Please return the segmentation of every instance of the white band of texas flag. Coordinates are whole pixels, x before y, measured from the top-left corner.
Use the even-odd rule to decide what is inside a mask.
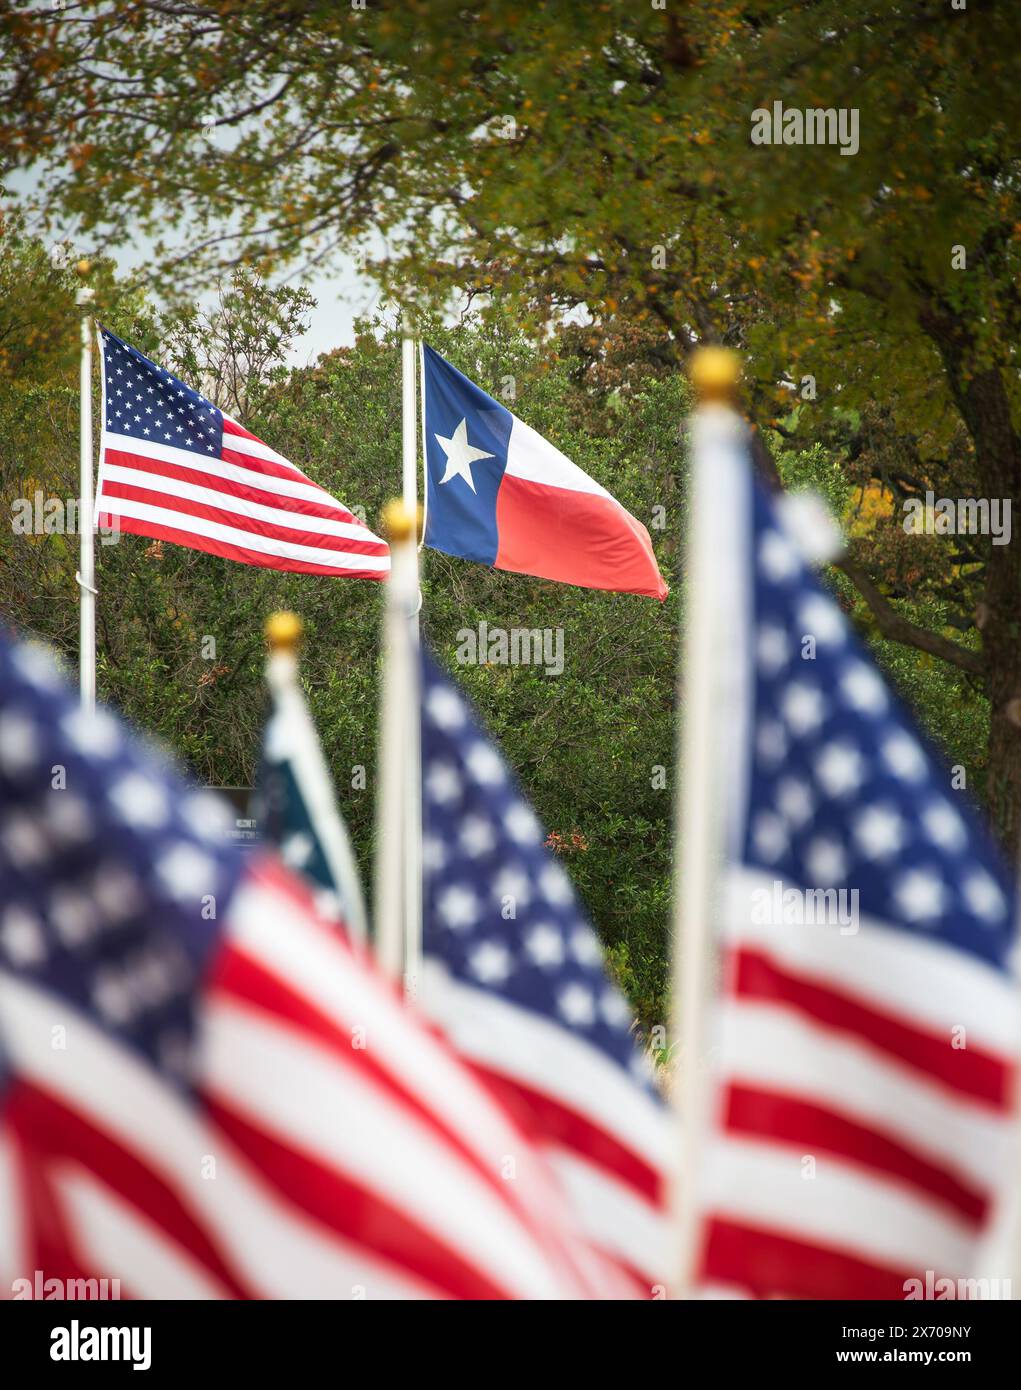
[[[620,503],[547,440],[469,380],[432,349],[423,344],[423,427],[426,461],[426,546],[505,570],[580,586],[665,598],[668,592],[658,568],[648,531]]]

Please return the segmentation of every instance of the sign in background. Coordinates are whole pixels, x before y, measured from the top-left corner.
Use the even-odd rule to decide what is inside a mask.
[[[259,841],[258,825],[257,820],[251,813],[250,804],[253,793],[253,788],[243,787],[220,786],[211,788],[229,802],[234,812],[234,829],[231,836],[241,848],[253,848]]]

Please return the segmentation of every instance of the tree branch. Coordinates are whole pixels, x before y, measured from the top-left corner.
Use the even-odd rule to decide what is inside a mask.
[[[834,560],[834,566],[843,572],[868,604],[883,637],[928,653],[972,674],[979,675],[985,671],[982,653],[962,646],[938,634],[915,624],[898,613],[861,567],[850,558]]]

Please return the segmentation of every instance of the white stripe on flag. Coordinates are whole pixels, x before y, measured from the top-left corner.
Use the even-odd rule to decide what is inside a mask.
[[[81,1167],[60,1162],[51,1169],[58,1196],[74,1234],[74,1248],[95,1278],[120,1278],[126,1286],[122,1292],[136,1298],[187,1300],[231,1298],[231,1293],[177,1242],[168,1239],[163,1231],[138,1209]]]
[[[924,1275],[926,1269],[966,1271],[970,1266],[975,1244],[972,1224],[955,1220],[941,1203],[924,1199],[898,1182],[884,1181],[829,1156],[818,1155],[813,1177],[805,1177],[800,1148],[726,1137],[708,1141],[703,1164],[702,1205],[709,1215],[719,1209],[727,1218],[817,1245],[826,1245],[910,1275]]]
[[[750,918],[756,892],[772,895],[775,875],[731,865],[725,878],[726,909],[721,920],[726,944],[758,947],[779,964],[901,1019],[907,1025],[946,1036],[954,1025],[964,1025],[969,1046],[980,1047],[1007,1057],[1016,1053],[1021,1037],[1021,1018],[1015,985],[1003,975],[965,952],[949,952],[944,946],[863,916],[857,932],[839,937],[836,926],[812,925],[757,923]],[[924,981],[924,988],[905,988],[905,983]]]
[[[51,1048],[52,996],[0,971],[0,1014],[5,1018],[4,1043],[13,1068],[54,1095],[148,1165],[182,1196],[255,1296],[280,1299],[338,1297],[361,1285],[379,1297],[423,1297],[435,1292],[427,1284],[383,1261],[361,1246],[341,1239],[281,1198],[236,1152],[234,1145],[165,1087],[154,1084],[150,1068],[104,1036],[86,1017],[63,1005],[73,1043],[74,1068],[67,1067],[67,1053]],[[210,1153],[217,1156],[217,1180],[202,1179],[203,1161]]]
[[[603,496],[614,500],[606,490],[569,459],[549,441],[514,415],[507,450],[506,474],[552,487]]]
[[[438,1042],[409,1025],[408,1017],[388,990],[351,969],[346,947],[330,934],[310,923],[288,898],[266,886],[243,881],[231,905],[230,939],[234,947],[249,955],[322,1011],[346,1037],[358,1026],[368,1038],[387,1038],[387,1046],[376,1053],[376,1060],[403,1087],[407,1087],[486,1164],[520,1142],[520,1136],[484,1088],[473,1083],[465,1071]],[[538,1203],[542,1174],[533,1170],[527,1174],[531,1204]],[[519,1178],[526,1177],[519,1164]]]
[[[672,1126],[667,1114],[639,1089],[630,1075],[600,1052],[563,1027],[497,997],[490,991],[474,988],[454,979],[434,957],[425,961],[423,998],[459,1051],[481,1065],[501,1073],[550,1096],[596,1123],[628,1150],[640,1155],[651,1165],[665,1171],[672,1157]]]
[[[584,1218],[586,1233],[599,1247],[649,1280],[648,1292],[651,1297],[653,1285],[665,1283],[669,1266],[670,1229],[665,1212],[637,1194],[633,1188],[617,1180],[605,1169],[588,1162],[575,1151],[549,1145],[546,1149],[547,1157],[562,1183],[576,1211]]]
[[[264,1010],[233,1005],[220,997],[206,1024],[204,1089],[230,1109],[238,1110],[257,1128],[313,1158],[321,1166],[351,1175],[359,1186],[374,1193],[433,1235],[439,1246],[454,1250],[474,1268],[482,1270],[497,1288],[507,1288],[526,1298],[556,1298],[560,1290],[544,1252],[530,1240],[500,1194],[492,1190],[462,1156],[407,1108],[401,1108],[365,1081],[359,1071],[316,1043],[302,1039],[292,1027],[278,1026]],[[301,1088],[292,1083],[300,1075]]]
[[[1002,1148],[1010,1128],[1009,1117],[991,1112],[988,1106],[970,1102],[870,1047],[867,1041],[811,1025],[786,1007],[725,997],[719,1005],[720,1053],[718,1065],[722,1081],[757,1086],[820,1105],[883,1132],[988,1191],[1002,1172]]]
[[[223,443],[222,448],[279,464],[292,470],[298,478],[305,478],[302,470],[290,460],[281,455],[260,439],[236,431],[242,431],[243,427],[224,415]],[[235,428],[229,429],[230,424]]]
[[[106,451],[111,450],[175,465],[202,474],[207,474],[283,496],[332,506],[350,516],[349,510],[318,485],[305,480],[286,478],[248,468],[238,463],[223,460],[214,454],[203,458],[190,451],[176,448],[172,445],[104,432],[102,441],[104,462],[99,473],[104,473]]]

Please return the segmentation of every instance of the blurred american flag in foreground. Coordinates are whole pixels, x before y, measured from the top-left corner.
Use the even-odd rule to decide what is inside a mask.
[[[567,874],[544,844],[545,832],[465,698],[423,648],[421,661],[424,858],[424,927],[425,1003],[465,1058],[472,1060],[546,1153],[593,1244],[633,1279],[636,1296],[648,1298],[665,1283],[669,1264],[666,1197],[674,1128],[653,1084],[650,1063],[631,1034],[632,1010],[605,970],[599,939],[581,909]]]
[[[938,1280],[1000,1275],[986,1247],[1016,1182],[1014,1081],[1020,1028],[1014,965],[1017,903],[995,846],[878,672],[836,603],[810,570],[791,511],[754,481],[743,424],[729,411],[709,406],[696,422],[695,455],[706,526],[720,528],[706,549],[719,569],[710,589],[722,662],[714,769],[727,794],[727,844],[718,902],[723,978],[707,1037],[714,1076],[696,1179],[700,1223],[695,1280],[705,1293],[804,1298],[906,1298]]]
[[[359,952],[316,916],[307,891],[270,857],[243,860],[227,841],[220,803],[190,788],[107,714],[83,715],[40,648],[0,642],[0,1292],[41,1269],[48,1278],[118,1278],[126,1297],[625,1297],[631,1290],[578,1235],[547,1163],[485,1086],[402,1005]]]

